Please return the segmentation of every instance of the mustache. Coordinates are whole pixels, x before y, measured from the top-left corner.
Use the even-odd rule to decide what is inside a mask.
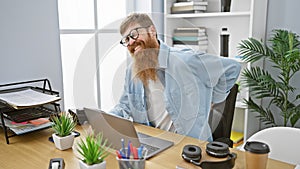
[[[136,47],[139,46],[143,46],[142,42],[136,41],[131,45],[130,45],[128,49],[131,54],[132,56],[134,52]]]

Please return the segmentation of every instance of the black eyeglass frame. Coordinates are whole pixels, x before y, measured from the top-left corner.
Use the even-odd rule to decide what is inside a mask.
[[[121,43],[124,47],[128,47],[130,39],[128,38],[134,39],[132,40],[136,40],[139,36],[139,34],[138,29],[147,28],[151,27],[149,26],[145,26],[147,27],[139,27],[132,29],[129,33],[120,40],[120,45]],[[133,36],[132,32],[135,31],[136,31],[137,35],[135,36]],[[128,39],[127,41],[126,43],[126,39]]]

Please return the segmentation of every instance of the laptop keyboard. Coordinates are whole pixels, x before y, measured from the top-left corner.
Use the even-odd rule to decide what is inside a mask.
[[[142,145],[149,151],[146,153],[151,154],[156,151],[160,149],[161,148],[155,147],[155,146],[144,143],[141,143],[141,145]],[[148,135],[143,133],[137,132],[139,133],[137,133],[139,138],[142,139],[148,138],[152,137]]]
[[[143,145],[147,150],[147,154],[151,154],[159,149],[158,147],[154,147],[154,146],[143,143],[140,144]]]

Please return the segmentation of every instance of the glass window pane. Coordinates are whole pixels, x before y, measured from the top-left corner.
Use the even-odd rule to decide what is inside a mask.
[[[99,35],[99,51],[100,59],[99,57],[100,77],[101,105],[101,109],[107,111],[112,110],[113,106],[117,104],[121,95],[123,91],[127,62],[126,58],[127,56],[127,48],[123,47],[119,42],[120,38],[121,37],[119,33],[103,33]]]
[[[59,0],[58,3],[59,15],[59,19],[60,29],[93,29],[95,28],[94,21],[94,1],[92,0]]]
[[[61,49],[62,59],[63,75],[64,97],[65,107],[66,109],[73,108],[81,108],[86,107],[97,108],[97,99],[96,74],[96,68],[95,45],[95,39],[93,34],[62,34],[61,37]]]
[[[124,0],[99,0],[97,1],[98,5],[98,8],[97,6],[98,12],[98,28],[100,29],[104,28],[109,29],[118,29],[119,27],[119,20],[125,17],[126,15],[126,1]]]

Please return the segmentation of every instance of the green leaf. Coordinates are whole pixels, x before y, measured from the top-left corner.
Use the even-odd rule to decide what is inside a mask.
[[[56,115],[51,118],[53,122],[52,128],[57,135],[61,137],[67,136],[71,134],[74,130],[77,124],[77,122],[73,120],[72,116],[64,112],[63,111],[60,115]]]
[[[266,63],[269,65],[268,69],[262,69],[258,66],[254,66],[247,68],[242,72],[241,83],[244,86],[249,87],[249,99],[246,103],[251,111],[259,114],[257,117],[264,123],[268,125],[276,125],[273,115],[280,115],[283,119],[284,125],[291,124],[293,127],[300,117],[299,114],[299,109],[295,109],[294,103],[299,101],[300,94],[293,93],[300,90],[291,85],[294,75],[300,71],[300,44],[298,35],[286,30],[276,29],[271,32],[273,33],[267,44],[266,44],[253,38],[249,38],[241,41],[238,46],[238,51],[244,61],[252,63],[259,61],[264,61],[262,63]],[[258,100],[263,99],[263,105],[257,105],[253,100]],[[295,98],[291,98],[291,96],[296,96]]]
[[[293,107],[291,112],[292,112],[291,116],[290,117],[291,126],[295,126],[295,125],[300,118],[300,105]]]
[[[249,101],[245,100],[244,101],[248,106],[249,110],[252,112],[256,112],[258,113],[257,117],[260,118],[260,119],[265,125],[276,126],[276,125],[272,112],[268,110],[263,110],[265,109],[261,106],[258,106],[250,97]]]
[[[84,159],[83,160],[86,164],[90,165],[100,163],[109,155],[109,149],[111,145],[107,146],[107,139],[103,140],[103,134],[101,133],[97,135],[91,134],[85,137],[85,140],[80,139],[82,140],[78,143],[78,146],[77,151],[82,155]]]

